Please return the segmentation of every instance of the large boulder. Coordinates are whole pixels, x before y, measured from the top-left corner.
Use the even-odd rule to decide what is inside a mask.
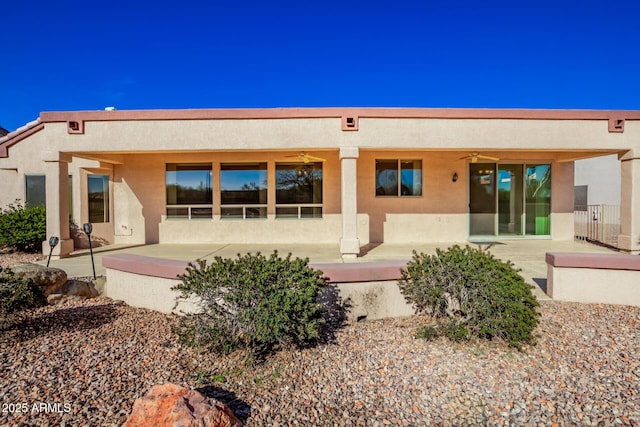
[[[55,293],[60,294],[72,296],[76,296],[88,298],[93,298],[99,296],[99,293],[96,289],[93,283],[81,280],[75,279],[71,279],[66,281],[61,287],[57,289]]]
[[[242,423],[225,404],[214,399],[207,397],[196,391],[170,383],[162,385],[156,385],[144,396],[134,402],[132,412],[123,427],[163,426],[200,427],[204,426],[213,427],[242,427]]]
[[[28,263],[18,263],[9,267],[14,273],[14,277],[24,280],[31,280],[38,285],[47,299],[49,304],[53,305],[65,302],[97,297],[100,293],[94,284],[89,280],[68,279],[66,272],[61,269],[43,266],[38,264]]]
[[[45,296],[54,293],[60,293],[56,291],[63,286],[67,281],[67,273],[61,269],[43,266],[38,264],[28,263],[20,263],[9,266],[9,268],[13,271],[16,278],[27,280],[31,279],[41,288]]]
[[[90,298],[94,298],[100,295],[99,291],[96,288],[93,283],[76,279],[71,279],[66,281],[61,287],[57,288],[54,292],[47,295],[47,300],[50,305],[62,304],[71,301],[76,301]]]

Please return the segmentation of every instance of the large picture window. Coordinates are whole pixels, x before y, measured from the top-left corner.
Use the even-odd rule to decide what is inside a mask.
[[[222,164],[220,174],[221,198],[221,214],[222,218],[267,218],[267,163],[254,163],[252,164]]]
[[[25,201],[28,206],[45,206],[46,202],[46,198],[45,175],[25,175]]]
[[[89,222],[94,223],[104,223],[109,222],[109,176],[105,175],[88,175],[88,198]]]
[[[376,160],[376,196],[422,196],[422,160],[416,160],[381,159],[383,160]]]
[[[322,162],[301,164],[297,163],[290,164],[284,163],[276,164],[276,218],[322,218],[322,199],[323,185]]]
[[[188,219],[199,218],[212,218],[212,167],[211,163],[191,163],[187,164],[166,164],[166,213],[168,218],[184,218]]]

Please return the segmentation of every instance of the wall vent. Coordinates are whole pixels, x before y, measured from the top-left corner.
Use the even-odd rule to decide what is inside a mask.
[[[345,131],[357,131],[358,129],[358,117],[356,116],[342,116],[342,130]]]
[[[83,134],[84,132],[84,123],[83,121],[75,120],[69,120],[71,121],[67,121],[67,130],[69,134]]]
[[[611,133],[623,133],[624,131],[624,125],[625,121],[624,119],[616,118],[610,118],[608,122],[608,131]]]

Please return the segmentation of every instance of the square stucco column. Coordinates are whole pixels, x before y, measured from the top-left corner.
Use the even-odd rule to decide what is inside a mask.
[[[46,239],[42,244],[43,254],[48,255],[50,251],[50,247],[48,241],[51,236],[57,236],[60,240],[58,244],[53,250],[52,255],[57,258],[64,257],[73,251],[74,247],[73,241],[70,237],[69,222],[68,160],[56,154],[47,156],[48,153],[44,153],[44,164],[46,187]]]
[[[634,254],[640,254],[640,149],[635,149],[628,152],[621,157],[621,200],[620,209],[621,233],[618,237],[618,245],[621,250]]]
[[[343,259],[354,259],[358,256],[360,249],[360,243],[357,234],[357,161],[359,154],[359,149],[356,147],[340,147],[341,173],[341,198],[342,236],[340,242],[340,249]]]

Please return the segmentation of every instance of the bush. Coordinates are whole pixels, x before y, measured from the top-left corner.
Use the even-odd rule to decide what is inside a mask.
[[[504,262],[497,259],[486,250],[474,249],[468,246],[462,248],[456,245],[445,251],[437,249],[436,255],[417,254],[414,250],[412,259],[402,271],[399,286],[406,300],[414,306],[417,312],[434,316],[438,322],[437,327],[427,327],[419,329],[417,333],[418,337],[432,338],[438,335],[444,335],[455,341],[467,340],[474,336],[490,339],[497,337],[504,339],[512,346],[520,348],[521,344],[534,342],[533,332],[539,322],[538,303],[531,290],[510,261]]]
[[[46,305],[47,301],[40,288],[31,280],[25,280],[16,278],[12,270],[8,268],[3,270],[0,267],[0,319],[5,322],[13,315],[20,312]]]
[[[239,348],[249,349],[256,354],[266,354],[279,346],[292,344],[302,346],[309,344],[318,338],[324,321],[322,304],[318,303],[318,294],[328,286],[320,272],[308,266],[308,259],[291,259],[291,254],[282,260],[275,251],[268,259],[259,253],[254,255],[248,254],[232,259],[215,258],[214,262],[208,266],[202,259],[188,265],[186,274],[179,277],[183,282],[172,289],[180,291],[180,298],[198,297],[201,313],[185,315],[176,330],[181,342],[188,345],[206,348],[216,352],[226,353]]]
[[[44,206],[27,206],[16,200],[13,204],[9,204],[7,208],[0,210],[0,246],[11,246],[23,251],[35,252],[41,250],[42,243],[46,238],[46,215]]]

